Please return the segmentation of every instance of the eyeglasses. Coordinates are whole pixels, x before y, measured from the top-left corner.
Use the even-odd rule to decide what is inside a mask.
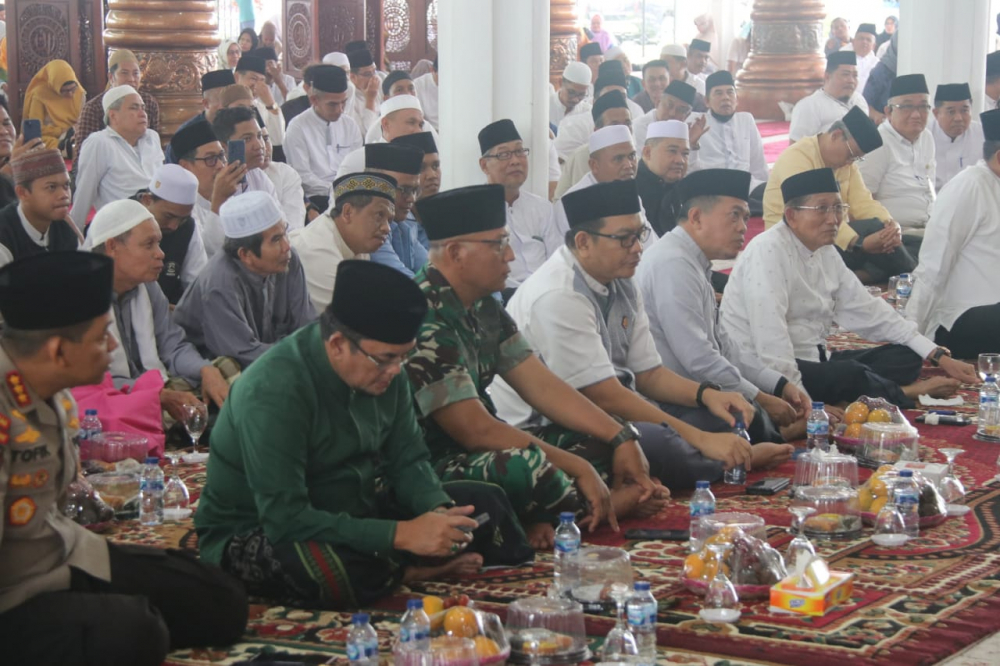
[[[210,168],[215,167],[220,161],[225,165],[227,162],[227,157],[225,152],[219,152],[221,153],[212,154],[202,157],[191,158],[195,161],[204,161],[206,166]]]
[[[865,155],[856,155],[850,145],[850,140],[845,137],[845,142],[847,146],[850,156],[849,163],[859,163],[865,160]]]
[[[796,206],[795,209],[802,210],[813,210],[818,212],[825,217],[830,214],[833,213],[837,219],[841,219],[845,216],[851,205],[842,203],[842,204],[815,206]]]
[[[493,158],[499,161],[507,161],[514,157],[526,157],[530,152],[530,148],[521,148],[516,150],[499,152],[495,154],[487,154],[482,156],[485,158]]]
[[[505,235],[500,238],[495,240],[465,240],[461,242],[469,242],[493,245],[499,254],[503,255],[510,245],[510,235]]]
[[[397,191],[403,194],[404,198],[416,198],[420,196],[421,190],[421,186],[397,186]]]
[[[929,104],[916,105],[904,104],[890,104],[889,106],[898,110],[906,114],[914,114],[912,113],[926,114],[930,112],[931,108]]]
[[[615,234],[607,234],[596,232],[588,232],[590,235],[619,241],[622,248],[629,249],[633,247],[637,241],[643,243],[649,238],[651,231],[650,226],[643,226],[641,230],[637,233]]]
[[[351,336],[345,334],[345,336],[354,347],[364,356],[375,365],[378,372],[385,372],[397,366],[402,369],[412,360],[418,350],[415,347],[404,355],[390,360],[381,360],[368,353],[360,346],[360,341]]]

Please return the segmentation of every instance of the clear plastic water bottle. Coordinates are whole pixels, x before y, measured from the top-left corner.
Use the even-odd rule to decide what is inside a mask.
[[[894,489],[894,501],[897,509],[903,518],[906,535],[911,538],[916,538],[919,534],[919,508],[920,490],[918,484],[913,478],[913,470],[901,470]]]
[[[896,286],[896,300],[895,305],[896,309],[900,314],[904,314],[908,300],[911,296],[913,284],[913,279],[911,274],[905,273],[899,275]]]
[[[80,456],[82,460],[87,460],[93,457],[93,443],[99,438],[103,431],[103,428],[96,409],[87,409],[83,418],[80,422],[78,439],[80,450]]]
[[[579,581],[579,573],[577,561],[581,540],[581,533],[575,522],[575,514],[571,512],[562,512],[560,516],[560,523],[555,532],[554,565],[554,577],[553,586],[558,596],[566,596],[576,587]]]
[[[977,429],[977,435],[990,440],[1000,440],[1000,387],[997,383],[997,377],[993,375],[986,375],[985,380],[981,387],[979,397],[979,405]]]
[[[139,519],[141,524],[149,526],[162,524],[164,517],[163,513],[164,505],[164,475],[158,464],[160,459],[156,457],[148,457],[142,471],[140,482],[140,500]]]
[[[724,483],[728,485],[746,485],[746,469],[744,464],[739,464],[726,471],[724,475]],[[742,418],[737,418],[733,433],[749,442],[750,438],[747,432]]]
[[[369,622],[369,616],[366,612],[352,615],[352,626],[347,636],[346,649],[348,658],[351,663],[366,666],[378,666],[379,661],[378,646],[378,637],[376,632]]]
[[[811,411],[808,418],[807,425],[807,450],[810,451],[820,450],[825,452],[829,450],[829,416],[825,411],[823,402],[813,402]]]
[[[706,538],[704,520],[705,518],[714,514],[716,507],[716,499],[710,488],[710,483],[706,480],[696,481],[696,490],[690,501],[690,552],[700,552]]]
[[[634,584],[634,592],[627,602],[627,614],[629,627],[635,638],[642,664],[655,665],[656,661],[656,625],[658,606],[657,602],[650,590],[650,583],[646,581],[639,581]]]
[[[402,619],[400,625],[399,644],[402,649],[429,652],[430,648],[430,635],[431,625],[429,617],[424,610],[422,599],[412,599],[407,602],[407,610]]]

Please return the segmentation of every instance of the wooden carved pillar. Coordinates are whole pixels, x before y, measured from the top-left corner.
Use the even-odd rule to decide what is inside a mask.
[[[578,41],[579,30],[577,26],[578,16],[575,0],[551,0],[550,5],[550,82],[558,88],[562,73],[568,63],[577,59],[579,46]]]
[[[303,69],[310,64],[320,60],[323,54],[319,52],[320,46],[316,6],[315,0],[285,0],[283,4],[284,38],[284,71],[295,77],[301,77]]]
[[[777,103],[783,101],[793,104],[822,86],[825,63],[822,22],[825,17],[825,6],[823,0],[754,0],[751,18],[753,23],[750,54],[742,70],[737,74],[736,83],[739,95],[738,110],[751,112],[758,120],[785,118]]]
[[[200,79],[203,74],[217,68],[220,39],[215,0],[107,0],[108,8],[104,41],[110,52],[122,48],[134,51],[143,73],[141,88],[156,97],[160,108],[160,137],[167,142],[178,126],[202,110]]]

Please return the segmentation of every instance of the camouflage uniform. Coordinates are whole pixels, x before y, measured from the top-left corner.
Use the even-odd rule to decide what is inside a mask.
[[[414,278],[428,299],[429,311],[417,338],[417,352],[407,365],[418,413],[426,430],[426,440],[435,469],[444,482],[464,479],[492,482],[504,488],[514,509],[525,523],[554,522],[561,511],[578,511],[581,503],[571,479],[548,461],[543,451],[534,445],[497,451],[470,453],[443,430],[431,416],[434,412],[462,400],[478,399],[492,416],[496,417],[496,410],[487,389],[495,376],[509,371],[531,356],[532,350],[500,303],[492,297],[481,298],[467,311],[442,274],[428,262]]]

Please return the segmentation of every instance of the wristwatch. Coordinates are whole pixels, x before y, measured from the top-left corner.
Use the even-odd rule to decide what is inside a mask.
[[[271,111],[275,111],[278,109],[277,105],[272,105],[270,106],[265,106],[266,110]]]
[[[721,391],[721,385],[706,381],[699,385],[696,395],[696,404],[704,409],[705,405],[703,401],[703,394],[705,390],[712,389],[717,391]]]
[[[641,437],[640,433],[636,427],[630,423],[626,423],[615,437],[608,441],[608,445],[613,449],[628,441],[633,440],[638,441]]]
[[[941,358],[945,356],[951,357],[951,351],[945,347],[939,346],[926,358],[935,367],[939,366]]]

